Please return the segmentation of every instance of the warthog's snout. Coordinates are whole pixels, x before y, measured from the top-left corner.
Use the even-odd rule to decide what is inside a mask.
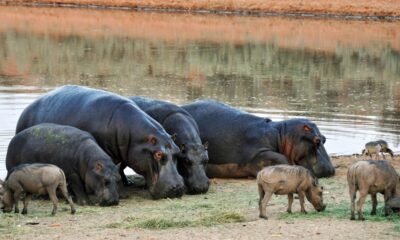
[[[322,205],[322,208],[321,209],[317,209],[317,212],[320,212],[325,210],[326,208],[326,204]]]

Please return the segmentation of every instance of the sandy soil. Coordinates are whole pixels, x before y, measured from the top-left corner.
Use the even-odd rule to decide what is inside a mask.
[[[27,5],[48,4],[56,6],[83,6],[114,7],[144,10],[162,10],[175,11],[206,12],[227,13],[252,14],[272,14],[316,15],[325,16],[329,15],[336,16],[366,16],[385,17],[400,17],[400,5],[398,0],[382,0],[378,1],[374,0],[309,0],[305,1],[299,0],[272,1],[252,0],[173,0],[165,1],[143,0],[0,0],[0,3],[7,4],[23,4]]]
[[[275,239],[291,239],[295,238],[306,239],[399,239],[400,235],[399,231],[394,230],[394,223],[390,221],[365,221],[361,222],[330,217],[313,219],[301,218],[287,220],[279,218],[286,208],[286,204],[280,203],[273,203],[268,206],[267,213],[270,219],[264,220],[258,218],[258,209],[254,206],[250,208],[245,222],[219,225],[208,227],[171,228],[164,230],[151,230],[134,227],[133,228],[119,227],[112,228],[103,226],[118,221],[122,221],[128,217],[134,215],[137,204],[161,204],[157,201],[143,199],[140,203],[129,198],[121,200],[119,206],[104,208],[98,208],[92,212],[80,207],[76,215],[69,215],[67,207],[63,206],[55,217],[49,217],[47,213],[38,217],[33,217],[10,214],[0,216],[0,233],[1,231],[2,221],[15,221],[11,226],[15,229],[5,236],[15,239],[190,239]],[[352,162],[363,159],[359,156],[331,157],[338,172],[332,180],[346,186],[346,176],[347,168]],[[213,179],[211,188],[226,184],[232,186],[246,185],[256,191],[254,179],[236,180]],[[348,199],[347,186],[335,193],[325,193],[325,203],[332,206],[336,203]],[[391,163],[398,171],[400,168],[400,156],[396,156]],[[298,199],[294,201],[293,211],[299,211]],[[184,197],[194,199],[207,197],[207,195]],[[30,208],[38,207],[38,201],[33,201]],[[309,212],[314,211],[309,203],[305,203]],[[286,198],[283,196],[275,196],[271,199]],[[47,212],[50,204],[46,201],[45,206]],[[140,194],[144,196],[147,194],[142,191]],[[382,201],[377,205],[382,207]],[[331,186],[325,186],[328,190]],[[190,214],[189,208],[186,214]]]

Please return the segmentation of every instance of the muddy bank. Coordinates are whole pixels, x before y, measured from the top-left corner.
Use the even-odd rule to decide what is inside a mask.
[[[141,0],[0,0],[0,4],[40,6],[40,5],[70,7],[84,7],[115,8],[141,10],[160,11],[175,11],[205,13],[234,14],[274,15],[275,14],[284,15],[307,16],[339,17],[362,18],[375,18],[400,19],[400,5],[397,0],[384,0],[380,1],[368,0],[360,0],[356,1],[348,0],[312,0],[308,1],[294,0],[279,1],[245,0],[181,0],[163,1]]]

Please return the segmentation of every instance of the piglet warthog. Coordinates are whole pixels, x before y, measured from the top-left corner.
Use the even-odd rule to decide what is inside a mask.
[[[266,207],[272,195],[272,194],[281,195],[288,195],[288,205],[287,212],[291,213],[291,209],[293,201],[293,194],[297,193],[299,197],[302,213],[307,213],[304,206],[304,195],[307,199],[311,203],[317,211],[321,211],[325,210],[326,206],[323,202],[322,192],[323,194],[323,187],[319,185],[317,178],[313,177],[309,170],[301,166],[279,165],[275,166],[270,166],[263,169],[257,174],[257,181],[260,198],[259,203],[260,217],[266,219],[267,219],[266,212]]]
[[[372,204],[372,208],[371,215],[376,215],[377,199],[377,193],[383,193],[385,202],[390,198],[396,194],[396,187],[399,181],[399,177],[395,170],[387,161],[381,160],[376,161],[372,160],[357,161],[349,167],[347,177],[351,202],[351,220],[355,220],[355,208],[356,192],[359,191],[360,195],[357,204],[358,220],[364,220],[362,213],[362,208],[368,194],[371,194]]]
[[[19,209],[18,204],[21,194],[25,193],[23,200],[24,208],[23,206],[22,214],[27,214],[28,199],[31,194],[43,195],[47,193],[53,204],[52,216],[56,213],[58,200],[56,194],[57,189],[59,189],[70,205],[71,209],[71,214],[75,214],[75,210],[73,202],[71,198],[68,194],[66,180],[65,176],[62,170],[55,165],[35,163],[36,164],[21,164],[12,169],[9,173],[4,184],[5,190],[3,198],[3,212],[11,212],[14,205],[15,205],[15,213],[19,213]]]

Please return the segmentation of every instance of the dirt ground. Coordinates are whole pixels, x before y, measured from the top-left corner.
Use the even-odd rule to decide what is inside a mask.
[[[226,14],[228,13],[251,14],[259,14],[263,15],[276,14],[307,15],[355,16],[366,16],[383,18],[400,16],[400,5],[397,0],[359,0],[355,1],[349,0],[309,0],[305,1],[299,0],[272,1],[252,0],[175,0],[165,1],[143,0],[0,0],[0,3],[7,4],[23,4],[27,5],[38,4],[48,4],[56,6],[72,6],[107,7],[145,10],[198,12],[205,13],[213,12]]]
[[[324,202],[328,205],[327,209],[332,208],[336,209],[337,205],[344,204],[345,209],[343,217],[333,217],[335,213],[317,216],[322,213],[315,212],[310,203],[306,202],[307,216],[299,213],[300,207],[297,199],[295,199],[291,216],[285,213],[287,200],[285,196],[274,196],[267,208],[268,220],[259,219],[257,204],[258,199],[257,190],[254,179],[231,180],[233,179],[212,179],[208,194],[191,196],[186,195],[179,199],[151,200],[146,190],[127,190],[136,197],[131,197],[121,200],[119,206],[107,207],[88,207],[78,206],[76,215],[70,215],[66,204],[60,203],[59,211],[55,217],[49,216],[51,206],[49,201],[33,200],[29,208],[30,212],[27,216],[12,213],[0,215],[0,239],[190,239],[291,239],[296,238],[305,239],[400,239],[400,215],[394,220],[388,220],[383,216],[382,207],[382,197],[378,197],[378,214],[381,220],[368,220],[370,208],[364,211],[367,220],[362,222],[349,220],[349,204],[346,176],[348,166],[354,161],[364,159],[360,156],[331,157],[337,171],[335,177],[321,180],[324,187]],[[169,227],[165,229],[149,229],[141,227],[133,227],[126,223],[135,218],[147,218],[151,214],[157,217],[173,216],[168,213],[171,209],[171,204],[175,204],[176,214],[191,215],[195,218],[199,214],[203,214],[201,209],[199,213],[188,203],[206,201],[214,195],[226,191],[240,198],[242,194],[250,194],[250,198],[243,198],[250,203],[236,208],[244,214],[244,221],[236,223],[226,223],[209,226],[183,227]],[[391,162],[396,169],[400,171],[400,156],[396,156]],[[370,207],[371,202],[367,202],[365,208]]]

